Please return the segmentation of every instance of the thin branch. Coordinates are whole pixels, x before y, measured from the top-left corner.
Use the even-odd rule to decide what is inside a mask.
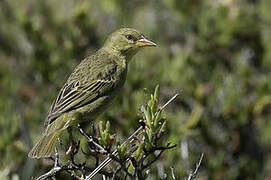
[[[154,149],[155,151],[158,150],[166,150],[174,148],[178,145],[177,144],[173,144],[175,145],[164,147],[158,147]]]
[[[121,167],[123,166],[119,165],[113,174],[112,180],[115,180],[116,176],[117,173],[121,171],[120,170],[123,168]]]
[[[41,176],[36,179],[38,180],[44,180],[50,177],[51,177],[55,176],[57,172],[58,172],[63,168],[59,167],[55,167],[48,172],[46,174],[42,175]]]
[[[109,154],[109,152],[102,147],[102,146],[95,142],[92,136],[90,136],[85,132],[84,131],[81,127],[79,123],[78,126],[78,128],[81,134],[87,138],[89,142],[93,144],[100,150],[102,154]]]
[[[173,180],[176,180],[174,173],[174,171],[173,167],[170,167],[171,171],[171,175]]]
[[[42,180],[46,179],[50,177],[54,177],[58,171],[59,173],[59,171],[63,169],[59,166],[59,155],[57,149],[58,148],[55,148],[55,152],[56,158],[54,160],[54,168],[52,169],[48,172],[43,175],[42,175],[36,179],[38,180]]]
[[[179,93],[176,93],[171,99],[166,102],[163,106],[159,108],[159,111],[163,110],[166,106],[167,106],[179,96]],[[156,112],[156,114],[157,114],[157,113]]]
[[[158,155],[151,161],[145,165],[143,165],[142,169],[146,169],[147,168],[151,165],[156,161],[157,161],[157,160],[162,154],[165,150],[171,149],[176,147],[177,146],[175,143],[175,145],[164,147],[158,147],[148,152],[148,154],[146,154],[145,160],[152,152],[156,151],[160,151]]]
[[[195,180],[196,178],[197,173],[201,164],[204,154],[202,153],[200,158],[196,165],[196,166],[195,170],[190,173],[188,178],[186,179],[189,180]]]
[[[161,156],[164,151],[165,150],[161,150],[157,156],[151,161],[147,163],[147,164],[142,167],[143,170],[147,168],[151,165]],[[147,157],[147,156],[146,155],[146,157]]]

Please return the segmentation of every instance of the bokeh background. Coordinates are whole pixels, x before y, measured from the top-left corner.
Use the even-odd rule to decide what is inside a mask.
[[[160,101],[164,102],[177,92],[181,94],[179,98],[167,108],[166,114],[168,121],[168,141],[179,144],[177,148],[166,153],[152,169],[150,179],[158,179],[166,174],[170,176],[170,167],[174,168],[176,179],[184,179],[202,153],[206,153],[197,179],[271,179],[271,10],[271,0],[263,0],[128,0],[88,0],[0,0],[0,171],[0,180],[28,179],[45,172],[52,165],[45,161],[27,159],[27,153],[38,137],[47,111],[52,101],[72,70],[81,59],[101,47],[107,36],[113,31],[122,27],[134,27],[159,44],[157,48],[148,48],[136,55],[130,64],[129,75],[122,94],[115,101],[113,105],[100,119],[111,120],[112,132],[124,137],[133,131],[138,125],[138,109],[148,98],[148,94],[153,91],[156,84],[160,84],[161,88]]]

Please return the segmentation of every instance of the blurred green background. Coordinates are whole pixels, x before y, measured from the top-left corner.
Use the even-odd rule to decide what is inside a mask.
[[[161,103],[167,101],[175,92],[181,92],[180,97],[167,108],[168,128],[168,136],[170,141],[178,144],[178,147],[164,154],[160,162],[153,166],[150,179],[157,179],[165,174],[170,175],[170,167],[173,167],[177,179],[184,179],[202,152],[206,153],[197,179],[271,179],[271,173],[271,10],[271,0],[263,0],[128,0],[88,0],[0,0],[0,155],[0,179],[27,179],[45,172],[52,166],[46,161],[29,160],[26,154],[38,137],[49,106],[72,70],[83,57],[94,52],[100,47],[111,32],[122,27],[133,27],[143,32],[148,37],[157,43],[159,47],[146,49],[135,56],[130,64],[128,78],[121,96],[116,99],[113,105],[100,119],[110,120],[113,127],[112,131],[120,136],[126,136],[138,126],[138,108],[148,99],[148,95],[158,83],[161,87]]]

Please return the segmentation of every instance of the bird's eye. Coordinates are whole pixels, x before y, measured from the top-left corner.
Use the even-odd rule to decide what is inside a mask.
[[[125,36],[127,37],[126,38],[129,40],[136,41],[137,40],[133,35],[129,34]]]

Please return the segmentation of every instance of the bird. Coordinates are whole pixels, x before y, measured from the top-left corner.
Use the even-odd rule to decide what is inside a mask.
[[[27,155],[31,158],[41,158],[52,157],[54,154],[57,141],[61,134],[65,130],[69,130],[81,123],[92,123],[97,117],[99,115],[104,112],[117,94],[119,94],[126,80],[128,68],[128,64],[134,55],[142,48],[147,47],[158,46],[154,42],[148,39],[144,34],[137,30],[132,28],[122,28],[113,32],[105,41],[103,46],[93,54],[86,57],[76,66],[50,107],[44,123],[44,128],[41,137]]]

